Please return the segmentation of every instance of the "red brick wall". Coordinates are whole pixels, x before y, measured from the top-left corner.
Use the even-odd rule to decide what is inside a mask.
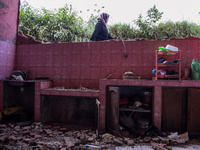
[[[19,0],[0,0],[0,79],[3,79],[9,75],[13,69],[15,61],[15,52],[16,46],[15,46],[17,30],[17,26],[19,7]]]
[[[182,51],[182,73],[185,67],[190,64],[193,58],[199,59],[199,44],[200,40],[195,38],[186,38],[188,39],[176,40],[176,39],[161,41],[162,40],[152,41],[124,41],[125,47],[127,48],[124,48],[122,41],[89,42],[75,43],[67,43],[45,44],[17,45],[17,49],[16,64],[16,69],[23,70],[29,70],[29,76],[31,80],[37,77],[48,77],[53,80],[53,86],[63,86],[66,88],[77,88],[81,87],[94,88],[98,88],[99,84],[99,79],[110,78],[115,78],[120,79],[125,71],[131,71],[142,77],[144,79],[151,79],[153,75],[151,70],[155,68],[155,50],[157,50],[159,46],[165,46],[169,44],[176,46]],[[124,51],[127,51],[129,57],[125,58],[124,56]]]

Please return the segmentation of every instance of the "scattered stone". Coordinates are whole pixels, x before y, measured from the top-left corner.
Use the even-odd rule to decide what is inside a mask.
[[[53,132],[49,129],[44,129],[45,133],[49,135],[51,135]]]
[[[121,146],[122,145],[124,145],[123,141],[121,140],[123,139],[115,138],[113,140],[114,143]]]
[[[14,128],[14,124],[10,123],[7,125],[12,128]]]
[[[107,144],[109,143],[113,143],[113,139],[112,141],[113,138],[110,136],[105,137],[103,138],[103,142]]]
[[[91,136],[95,135],[94,132],[90,131],[86,134],[89,136]]]
[[[0,136],[0,142],[5,142],[7,140],[7,136]]]
[[[94,134],[90,136],[95,139],[98,137],[96,136],[98,135]]]
[[[65,143],[65,145],[69,147],[69,148],[73,146],[75,146],[75,140],[71,137],[64,137],[63,139]]]
[[[9,139],[13,141],[16,141],[18,139],[14,136],[10,136]]]
[[[81,133],[79,132],[76,133],[77,138],[80,138],[81,137]],[[71,135],[69,133],[71,132],[68,132],[68,135]]]
[[[155,142],[159,142],[161,140],[157,137],[155,137],[151,139],[153,140],[151,141]]]
[[[139,139],[138,141],[139,143],[143,143],[145,141],[143,139]]]
[[[33,124],[31,125],[40,126],[43,124],[41,122],[33,122]]]
[[[13,128],[17,131],[19,131],[21,129],[20,126],[16,126]]]
[[[91,142],[95,140],[95,138],[91,137],[90,137],[86,140],[89,142]]]
[[[59,134],[60,134],[60,135],[64,133],[61,131],[57,131],[59,132],[54,132]]]
[[[168,145],[170,141],[171,140],[167,137],[159,137],[161,141],[161,143],[167,144]]]
[[[37,145],[35,146],[31,146],[31,149],[35,149],[34,150],[39,148],[39,146]]]
[[[165,148],[166,144],[158,143],[151,143],[152,148],[156,150],[167,150],[167,148]]]
[[[81,133],[80,138],[81,143],[86,144],[87,140],[86,135],[83,133]]]
[[[151,137],[145,137],[144,140],[144,142],[149,143],[151,141]]]
[[[114,136],[108,133],[106,133],[102,135],[102,138],[108,137],[112,137]]]
[[[0,149],[39,149],[43,150],[52,149],[59,149],[63,150],[74,149],[78,149],[80,144],[86,145],[86,144],[99,146],[103,149],[115,150],[115,146],[134,146],[138,144],[153,143],[154,149],[171,150],[167,145],[173,144],[171,140],[166,137],[155,137],[157,138],[146,137],[142,138],[141,136],[137,138],[130,138],[134,137],[125,132],[123,134],[123,138],[115,136],[111,134],[107,133],[100,135],[97,139],[97,136],[93,130],[89,129],[89,130],[72,131],[67,131],[67,128],[57,125],[47,125],[43,126],[42,123],[33,123],[28,126],[21,126],[17,125],[12,128],[14,124],[10,123],[11,124],[0,124]],[[190,141],[192,144],[200,143],[199,139]],[[174,144],[178,144],[177,142]]]
[[[21,137],[17,137],[17,139],[18,141],[24,139]]]
[[[67,131],[67,129],[65,128],[60,128],[60,131]]]
[[[34,136],[38,133],[33,132],[30,132],[30,136]]]
[[[42,133],[43,131],[43,129],[39,129],[38,131],[37,129],[37,133]]]
[[[124,140],[128,146],[133,146],[135,143],[133,139],[125,138],[124,139]]]
[[[23,141],[28,143],[31,142],[32,139],[28,138],[23,138]]]
[[[137,139],[138,139],[138,140],[142,138],[140,135]]]
[[[24,132],[23,130],[23,135],[30,135],[30,131],[29,130],[25,130]]]
[[[45,145],[49,148],[53,149],[57,149],[63,146],[62,145],[59,141],[49,141],[51,142],[47,142]]]
[[[37,141],[36,144],[39,145],[43,145],[46,144],[42,141]]]
[[[37,139],[42,139],[42,136],[41,135],[37,135],[37,134],[33,137]]]
[[[31,128],[31,126],[26,126],[21,128],[24,130],[30,130]]]
[[[40,150],[44,150],[46,149],[42,146],[44,145],[37,145],[38,149]]]

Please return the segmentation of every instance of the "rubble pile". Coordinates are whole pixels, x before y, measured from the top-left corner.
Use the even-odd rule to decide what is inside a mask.
[[[105,134],[103,135],[99,138],[97,138],[96,133],[95,131],[88,129],[90,130],[71,131],[67,131],[67,128],[58,125],[52,126],[54,125],[44,125],[41,123],[34,123],[28,126],[20,126],[10,123],[8,124],[0,124],[0,149],[13,149],[11,150],[18,149],[45,149],[43,150],[50,149],[61,149],[63,150],[71,148],[72,149],[77,149],[82,145],[86,144],[97,145],[101,146],[102,149],[108,149],[115,146],[116,145],[120,146],[121,145],[127,145],[123,142],[125,142],[123,138],[116,137],[110,134]],[[126,141],[129,145],[134,144],[133,140],[126,139]]]
[[[88,144],[101,147],[101,149],[114,149],[118,146],[132,146],[144,143],[149,145],[153,143],[155,148],[156,143],[163,143],[166,147],[170,142],[169,138],[149,137],[145,137],[143,138],[140,136],[136,138],[124,137],[115,136],[111,134],[107,133],[103,134],[98,137],[97,136],[95,131],[91,129],[86,130],[82,130],[76,131],[77,130],[69,131],[64,126],[60,125],[44,125],[41,123],[37,123],[35,122],[31,124],[24,126],[16,125],[12,123],[4,124],[0,124],[0,149],[13,149],[11,150],[20,149],[40,149],[44,150],[49,149],[59,149],[63,150],[70,149],[80,149],[81,146]]]

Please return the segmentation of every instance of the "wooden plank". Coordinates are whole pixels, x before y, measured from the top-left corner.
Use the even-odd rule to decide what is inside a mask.
[[[200,118],[199,120],[200,112],[200,88],[189,88],[188,91],[188,130],[189,134],[196,135],[200,135]]]
[[[119,87],[109,86],[108,91],[109,91],[108,94],[108,98],[106,104],[106,117],[107,129],[111,131],[115,131],[118,132],[119,126],[119,97],[120,99]]]
[[[185,132],[186,130],[186,122],[187,110],[186,103],[187,97],[186,92],[187,94],[187,90],[186,88],[182,88],[166,87],[162,89],[162,118],[161,127],[162,131],[177,132]]]

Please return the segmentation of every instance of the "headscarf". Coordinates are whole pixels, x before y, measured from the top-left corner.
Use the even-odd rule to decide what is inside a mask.
[[[109,17],[110,16],[106,13],[102,13],[101,15],[100,13],[100,17],[96,20],[102,20],[105,26],[106,26],[106,22]]]

